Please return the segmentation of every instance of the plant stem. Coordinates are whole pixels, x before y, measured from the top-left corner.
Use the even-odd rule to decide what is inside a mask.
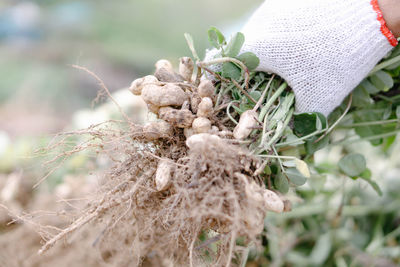
[[[279,139],[289,123],[293,115],[294,111],[294,109],[291,109],[288,114],[282,126],[269,141],[264,148],[266,150],[268,148]]]
[[[342,120],[348,112],[350,110],[352,102],[353,96],[353,94],[350,94],[350,97],[345,111],[344,112],[336,122],[330,127],[326,131],[326,132],[313,142],[316,143],[320,141],[330,133]]]
[[[374,205],[358,205],[350,206],[352,205],[347,205],[343,207],[343,216],[356,217],[364,217],[369,214],[375,214],[390,213],[394,211],[397,211],[400,204],[399,199],[388,204],[383,206],[379,203]],[[311,204],[307,206],[297,207],[295,210],[281,214],[271,214],[271,216],[278,217],[280,220],[297,219],[314,215],[324,214],[332,210],[332,207],[327,203],[320,204]]]
[[[216,77],[220,80],[225,82],[228,83],[232,82],[239,90],[255,104],[258,102],[246,92],[248,91],[245,90],[233,79],[230,80],[225,78],[221,76],[215,72],[208,68],[203,65],[202,66],[203,62],[198,62],[197,65],[201,68],[205,70]],[[210,62],[212,62],[211,60]]]
[[[280,157],[277,157],[278,162],[279,162],[281,169],[281,170],[284,174],[285,170],[283,166],[283,162],[282,162]],[[273,150],[276,155],[277,156],[279,156],[278,152],[276,151],[275,147],[272,147]]]
[[[287,87],[287,83],[283,83],[271,97],[266,104],[262,109],[259,116],[259,121],[263,121],[266,114],[268,110],[276,100],[283,92]]]
[[[343,145],[356,142],[365,141],[369,141],[384,138],[393,136],[397,135],[400,131],[400,129],[387,133],[372,136],[357,138],[359,139],[349,140],[349,138],[346,138],[346,140],[339,141],[331,144],[334,145]]]
[[[220,108],[220,104],[222,96],[227,94],[231,89],[232,91],[232,88],[236,86],[232,85],[230,85],[225,88],[224,89],[223,84],[221,81],[219,91],[216,102],[215,107],[215,109],[219,109]]]
[[[253,109],[253,111],[257,111],[258,109],[261,105],[264,100],[265,97],[275,77],[275,73],[270,79],[259,100],[256,105]]]
[[[400,99],[400,95],[395,95],[397,96],[393,96],[388,99],[392,100],[388,102],[394,102]]]
[[[340,128],[349,128],[362,127],[369,126],[380,125],[396,123],[400,122],[400,119],[391,119],[393,120],[375,121],[367,122],[355,123],[347,125],[339,125]]]
[[[298,139],[292,141],[281,143],[276,144],[275,146],[277,147],[288,146],[288,145],[298,143],[299,141],[303,141],[310,138],[311,137],[318,135],[325,132],[328,129],[322,129],[324,130],[316,131],[308,135],[302,137]]]
[[[270,158],[276,159],[278,158],[283,159],[294,160],[299,158],[292,156],[281,156],[277,155],[279,156],[271,155],[258,155],[258,157],[265,158]]]
[[[268,136],[274,131],[272,130],[268,132],[267,131],[267,121],[268,115],[266,114],[264,118],[263,125],[263,131],[261,137],[260,147],[263,147],[266,139],[266,136]]]
[[[228,105],[226,110],[228,118],[237,125],[238,123],[231,115],[229,111],[232,106],[232,104],[237,102],[239,101],[231,101]]]
[[[201,77],[202,75],[202,69],[199,67],[197,67],[196,79],[194,83],[196,87],[199,86]]]
[[[398,62],[400,62],[400,55],[393,58],[383,62],[382,63],[377,65],[369,74],[369,76],[370,76],[383,69],[390,66],[390,65],[394,64]]]
[[[231,79],[232,83],[247,97],[255,104],[258,102],[253,98],[253,97],[249,95],[247,91],[240,86],[238,82],[237,84],[237,81],[233,79]]]
[[[220,58],[215,59],[205,62],[199,62],[197,63],[200,67],[223,63],[230,62],[234,63],[240,66],[244,72],[245,76],[245,79],[246,89],[248,88],[248,84],[250,80],[250,74],[248,69],[245,64],[241,61],[235,58],[225,57]]]
[[[230,83],[230,80],[223,77],[219,75],[219,74],[204,66],[199,65],[199,63],[197,63],[197,65],[198,67],[203,69],[208,72],[212,75],[214,76],[218,79],[224,82],[229,83]]]
[[[376,97],[386,101],[390,103],[392,102],[392,99],[389,97],[384,96],[384,95],[379,94],[377,95],[376,96]]]
[[[186,33],[185,32],[184,36],[187,42],[188,46],[192,53],[192,54],[196,61],[200,61],[200,57],[198,55],[196,50],[194,46],[193,40],[190,34]]]

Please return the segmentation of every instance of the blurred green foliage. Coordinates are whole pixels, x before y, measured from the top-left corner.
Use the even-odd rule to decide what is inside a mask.
[[[262,0],[240,1],[223,0],[219,1],[206,0],[202,1],[168,0],[128,1],[60,1],[36,0],[27,3],[33,3],[35,8],[31,7],[14,10],[18,3],[7,1],[0,8],[0,88],[0,104],[19,90],[31,90],[38,101],[46,101],[51,105],[56,105],[58,110],[63,109],[69,111],[82,107],[87,107],[96,94],[98,86],[92,80],[70,68],[68,64],[84,65],[94,71],[114,90],[126,87],[135,78],[152,72],[154,63],[161,58],[168,58],[176,65],[180,56],[191,55],[182,33],[189,32],[194,36],[198,51],[204,52],[208,41],[203,37],[210,25],[215,25],[227,28],[233,27],[240,18],[244,18]],[[38,12],[37,18],[27,22],[32,24],[30,28],[16,29],[14,23],[5,19],[9,13],[20,11]],[[8,35],[1,35],[3,28]]]

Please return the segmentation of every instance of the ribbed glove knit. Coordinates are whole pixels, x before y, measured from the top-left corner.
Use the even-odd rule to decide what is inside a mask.
[[[327,115],[336,108],[353,89],[362,81],[379,61],[397,44],[397,40],[387,27],[376,0],[266,0],[254,14],[242,30],[246,39],[243,51],[250,51],[256,54],[260,59],[258,70],[275,73],[285,79],[295,92],[296,98],[296,108],[298,112],[320,112]]]

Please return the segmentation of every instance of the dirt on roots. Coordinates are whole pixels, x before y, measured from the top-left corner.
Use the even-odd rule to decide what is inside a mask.
[[[79,203],[79,208],[66,207],[54,216],[63,220],[43,221],[32,215],[17,216],[16,221],[26,223],[14,237],[24,236],[30,224],[40,235],[44,242],[39,252],[42,256],[35,255],[32,259],[41,259],[54,264],[52,260],[58,257],[67,265],[80,259],[87,266],[113,265],[118,266],[226,266],[239,265],[246,246],[260,244],[259,237],[263,230],[266,210],[278,200],[279,209],[283,209],[283,203],[275,193],[265,188],[264,179],[261,174],[266,164],[249,152],[246,145],[234,138],[234,125],[223,111],[230,99],[224,96],[218,107],[213,107],[216,98],[213,85],[210,81],[199,83],[190,81],[192,75],[185,75],[189,81],[184,82],[182,76],[171,72],[168,63],[163,61],[162,67],[155,72],[157,77],[146,77],[134,82],[134,94],[147,94],[149,109],[156,113],[159,121],[143,126],[132,123],[126,114],[121,111],[124,121],[110,121],[92,126],[87,129],[59,135],[44,151],[48,153],[61,147],[63,151],[48,163],[62,161],[74,154],[88,151],[105,160],[105,168],[99,167],[97,175],[101,177],[100,185],[92,193],[82,192],[79,186],[75,188],[77,194],[83,193],[85,200]],[[79,143],[71,147],[67,141],[70,136],[78,137]],[[98,77],[87,71],[100,81],[105,93],[115,102],[105,86]],[[164,95],[168,96],[169,92],[175,93],[177,97],[158,97]],[[29,266],[38,266],[31,260]],[[252,128],[246,128],[245,131],[250,133]]]
[[[151,143],[144,141],[143,136],[132,131],[109,134],[107,127],[95,132],[98,138],[101,132],[102,147],[113,160],[113,166],[104,174],[103,181],[96,194],[87,204],[85,208],[72,224],[49,239],[40,251],[45,252],[58,241],[78,230],[100,223],[104,228],[93,243],[103,252],[108,261],[120,266],[139,265],[150,259],[167,259],[177,265],[186,266],[190,265],[195,266],[212,264],[221,265],[229,265],[231,259],[237,251],[236,239],[241,236],[247,244],[251,242],[257,245],[257,237],[263,229],[263,220],[265,216],[264,200],[256,195],[261,194],[254,185],[262,183],[251,178],[260,165],[257,159],[230,140],[224,140],[216,136],[204,135],[202,139],[193,141],[188,150],[182,130],[177,130],[173,138],[167,138]],[[156,179],[159,163],[167,160],[170,165],[169,174],[171,179],[167,190],[157,191]]]

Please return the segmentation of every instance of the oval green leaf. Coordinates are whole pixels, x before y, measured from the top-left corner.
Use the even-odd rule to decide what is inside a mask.
[[[371,83],[378,89],[385,92],[392,88],[394,84],[393,78],[387,73],[383,71],[379,71],[370,77],[370,79]]]
[[[236,58],[243,62],[250,71],[256,69],[258,66],[260,62],[259,58],[253,53],[249,52],[246,52],[241,54]]]
[[[229,57],[236,57],[239,53],[244,43],[245,39],[244,35],[242,33],[238,32],[232,38],[228,44],[225,50],[226,55]]]
[[[213,47],[214,47],[218,49],[222,46],[225,40],[225,38],[223,34],[217,29],[215,27],[211,27],[208,31],[208,37],[209,41]]]
[[[339,165],[340,170],[345,174],[351,177],[355,177],[360,175],[367,169],[365,157],[360,154],[354,153],[345,156],[340,160],[338,165]]]
[[[307,180],[307,179],[300,171],[295,168],[289,168],[285,170],[285,173],[288,178],[290,181],[292,183],[297,186],[300,186],[305,184]]]
[[[222,66],[222,76],[226,78],[230,78],[236,80],[240,80],[241,76],[241,69],[238,67],[233,63],[229,62],[225,62]]]
[[[258,91],[252,91],[254,92],[250,92],[249,94],[254,100],[258,101],[261,97],[261,93]]]
[[[352,106],[356,107],[360,107],[363,108],[363,107],[372,105],[374,102],[372,98],[371,99],[370,94],[364,86],[360,85],[353,91],[353,97]],[[371,84],[371,86],[377,90],[377,92],[376,93],[380,91],[377,89]]]
[[[389,119],[389,118],[392,114],[392,108],[393,108],[392,104],[388,104],[388,105],[384,112],[383,117],[382,119],[385,120]]]
[[[329,135],[321,139],[320,141],[316,142],[319,137],[313,137],[309,140],[306,141],[306,146],[305,144],[307,154],[310,155],[312,155],[319,150],[323,149],[325,147],[329,144]]]
[[[368,93],[370,94],[374,94],[379,93],[380,90],[373,85],[368,79],[366,79],[358,86],[360,87]]]
[[[289,184],[288,180],[284,174],[280,173],[275,177],[274,181],[274,185],[278,191],[284,194],[286,194],[289,190]]]
[[[316,131],[320,128],[320,129],[324,129],[327,125],[327,120],[325,116],[323,114],[319,113],[302,113],[294,116],[294,131],[296,135],[300,137],[308,135]]]

